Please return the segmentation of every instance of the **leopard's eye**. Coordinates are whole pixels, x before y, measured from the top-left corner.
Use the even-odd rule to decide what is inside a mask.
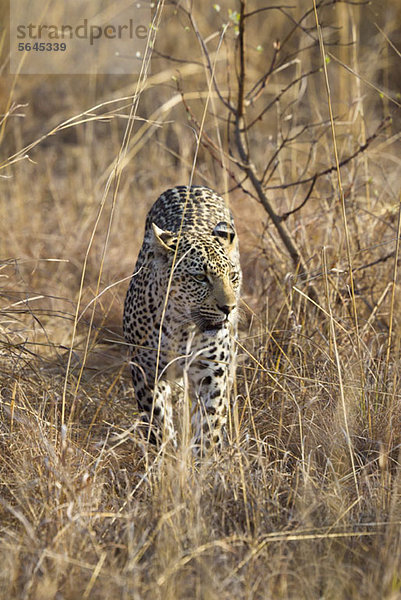
[[[192,276],[197,282],[205,283],[208,282],[208,279],[205,273],[200,272],[198,273],[193,273]]]
[[[234,283],[238,282],[239,278],[239,277],[238,273],[235,272],[231,272],[229,277],[231,282]]]

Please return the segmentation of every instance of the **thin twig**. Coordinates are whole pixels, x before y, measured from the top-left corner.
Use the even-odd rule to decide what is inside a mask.
[[[365,143],[360,146],[356,151],[338,163],[338,167],[341,168],[356,158],[359,154],[363,153],[378,136],[381,132],[390,122],[390,117],[385,117],[372,135],[368,137]],[[317,179],[325,175],[327,175],[337,170],[337,164],[335,164],[309,177],[288,183],[271,186],[267,186],[263,189],[268,190],[285,189],[303,184],[310,183],[316,178]]]
[[[399,201],[398,216],[397,229],[396,244],[393,271],[392,286],[390,307],[389,324],[389,329],[387,343],[384,381],[386,382],[389,368],[389,364],[392,340],[393,323],[394,317],[395,295],[397,279],[398,264],[398,260],[400,248],[401,222],[401,195]]]
[[[317,178],[316,174],[312,181],[311,185],[304,199],[301,204],[294,209],[283,214],[281,217],[282,220],[286,220],[287,218],[303,208],[304,207],[311,196],[313,190],[317,179]]]

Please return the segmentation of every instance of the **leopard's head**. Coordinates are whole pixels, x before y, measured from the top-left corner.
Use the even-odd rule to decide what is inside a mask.
[[[182,321],[183,326],[187,323],[193,323],[202,331],[217,329],[237,319],[237,306],[240,292],[241,274],[238,257],[238,244],[236,234],[231,225],[219,222],[210,235],[197,235],[191,232],[183,232],[180,236],[175,233],[163,230],[153,224],[153,246],[160,260],[158,268],[165,268],[166,280],[166,290],[169,294],[169,305],[173,306]]]

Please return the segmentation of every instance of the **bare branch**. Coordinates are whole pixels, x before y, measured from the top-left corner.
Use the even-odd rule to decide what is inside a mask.
[[[273,44],[273,56],[269,68],[263,76],[257,81],[249,92],[246,96],[246,99],[249,104],[253,103],[259,98],[263,91],[271,74],[273,73],[277,58],[281,48],[280,41],[276,40]]]
[[[236,115],[237,119],[242,119],[244,115],[244,107],[245,85],[245,77],[246,79],[245,70],[245,30],[244,21],[246,0],[240,0],[240,10],[239,33],[239,55],[240,65],[238,85],[238,92],[237,111]]]
[[[320,66],[305,73],[293,80],[279,92],[276,96],[247,127],[249,129],[253,127],[256,122],[260,121],[267,112],[281,99],[283,95],[295,85],[296,85],[304,79],[320,71]]]
[[[313,190],[317,179],[317,178],[316,174],[313,179],[310,187],[307,194],[302,202],[299,206],[292,210],[285,213],[281,216],[281,220],[286,220],[287,218],[303,208],[304,207],[311,196]]]
[[[207,67],[209,71],[211,77],[213,77],[212,83],[215,90],[220,100],[225,107],[231,112],[235,115],[235,109],[224,97],[221,93],[216,81],[216,80],[213,76],[213,68],[208,49],[206,45],[194,19],[191,11],[187,10],[178,2],[172,3],[185,13],[189,20],[197,38],[200,44],[205,58],[207,63]]]
[[[339,162],[339,167],[341,168],[356,158],[360,154],[366,150],[373,141],[389,123],[391,121],[391,117],[387,116],[379,125],[375,132],[368,138],[365,143],[358,148],[355,152],[346,158]],[[311,182],[315,179],[319,178],[332,172],[337,170],[337,165],[332,165],[332,166],[309,177],[285,184],[281,184],[273,186],[266,186],[264,190],[284,189]]]

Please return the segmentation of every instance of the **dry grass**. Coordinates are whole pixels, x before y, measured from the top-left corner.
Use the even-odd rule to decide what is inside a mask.
[[[166,4],[155,47],[161,54],[195,62],[186,63],[155,56],[129,141],[117,195],[103,193],[121,147],[135,88],[135,78],[99,77],[13,77],[6,74],[6,53],[0,86],[1,113],[12,107],[1,128],[2,158],[0,216],[0,359],[1,414],[0,497],[0,598],[48,600],[97,599],[205,600],[258,599],[401,599],[401,402],[399,372],[401,326],[396,239],[399,233],[400,187],[400,66],[399,5],[389,0],[360,7],[339,3],[318,9],[326,46],[335,138],[340,163],[375,135],[367,150],[341,168],[319,178],[306,205],[285,221],[302,254],[320,301],[312,302],[303,278],[293,279],[294,267],[260,203],[238,188],[229,195],[240,233],[245,282],[239,365],[226,446],[222,454],[195,466],[184,447],[175,454],[147,447],[141,436],[120,326],[124,295],[140,244],[146,212],[161,190],[189,181],[196,144],[194,129],[206,114],[204,132],[219,151],[200,145],[194,183],[205,183],[222,192],[234,186],[242,171],[226,157],[233,148],[225,121],[228,112],[214,95],[204,113],[208,87],[201,49],[183,14]],[[262,171],[277,150],[265,192],[280,215],[295,209],[305,197],[309,184],[285,185],[336,165],[327,98],[312,3],[301,1],[296,8],[262,13],[249,24],[246,83],[248,91],[270,63],[275,39],[284,40],[294,25],[308,9],[311,15],[293,33],[279,58],[283,66],[268,79],[262,103],[281,97],[251,131],[250,140],[256,167]],[[221,2],[219,13],[205,2],[202,14],[194,13],[203,38],[211,36],[226,19],[230,22],[215,73],[221,88],[235,95],[235,14],[227,18],[230,2]],[[281,90],[310,69],[317,71],[281,95]],[[178,90],[183,90],[192,115],[189,119]],[[216,36],[207,42],[212,56],[218,45]],[[91,119],[77,117],[94,106]],[[248,107],[255,116],[262,105]],[[249,3],[248,12],[264,3]]]

